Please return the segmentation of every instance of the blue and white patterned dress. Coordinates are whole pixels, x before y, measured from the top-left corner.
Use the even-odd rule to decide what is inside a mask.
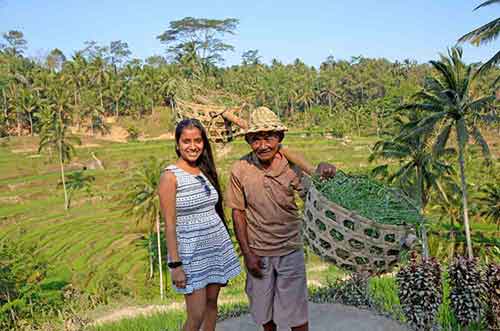
[[[189,173],[173,165],[165,168],[174,174],[177,180],[176,201],[176,230],[178,251],[187,279],[185,289],[174,287],[177,292],[185,294],[191,293],[195,290],[203,288],[212,283],[225,284],[232,278],[238,275],[241,271],[239,261],[228,233],[222,221],[216,212],[215,207],[219,197],[218,193],[210,182],[203,174],[195,175]]]

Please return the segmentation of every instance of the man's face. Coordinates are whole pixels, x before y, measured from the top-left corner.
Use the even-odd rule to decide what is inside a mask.
[[[273,159],[279,149],[280,138],[278,132],[262,132],[252,133],[247,136],[247,140],[253,150],[261,162],[266,163],[270,163]]]

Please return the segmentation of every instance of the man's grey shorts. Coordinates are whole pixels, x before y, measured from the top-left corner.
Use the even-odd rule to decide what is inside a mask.
[[[257,324],[262,325],[272,320],[280,327],[293,327],[300,326],[308,322],[307,292],[306,269],[305,271],[304,253],[301,249],[284,256],[261,257],[264,267],[262,271],[263,277],[259,279],[247,272],[246,287],[246,292],[249,298],[251,315]]]

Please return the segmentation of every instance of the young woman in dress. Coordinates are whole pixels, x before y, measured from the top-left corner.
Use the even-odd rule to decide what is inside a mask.
[[[165,168],[160,181],[159,192],[161,209],[165,219],[165,229],[168,253],[168,265],[171,270],[171,276],[174,287],[177,292],[184,294],[187,312],[187,320],[183,328],[184,331],[214,331],[217,317],[217,301],[220,289],[232,278],[240,274],[240,264],[227,230],[222,203],[222,196],[210,145],[205,130],[199,121],[195,119],[182,120],[177,126],[175,133],[177,162]]]

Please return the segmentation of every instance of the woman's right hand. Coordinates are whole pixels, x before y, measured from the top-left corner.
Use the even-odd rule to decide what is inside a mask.
[[[172,280],[173,284],[178,288],[185,288],[186,286],[186,276],[182,266],[180,266],[171,270]]]

